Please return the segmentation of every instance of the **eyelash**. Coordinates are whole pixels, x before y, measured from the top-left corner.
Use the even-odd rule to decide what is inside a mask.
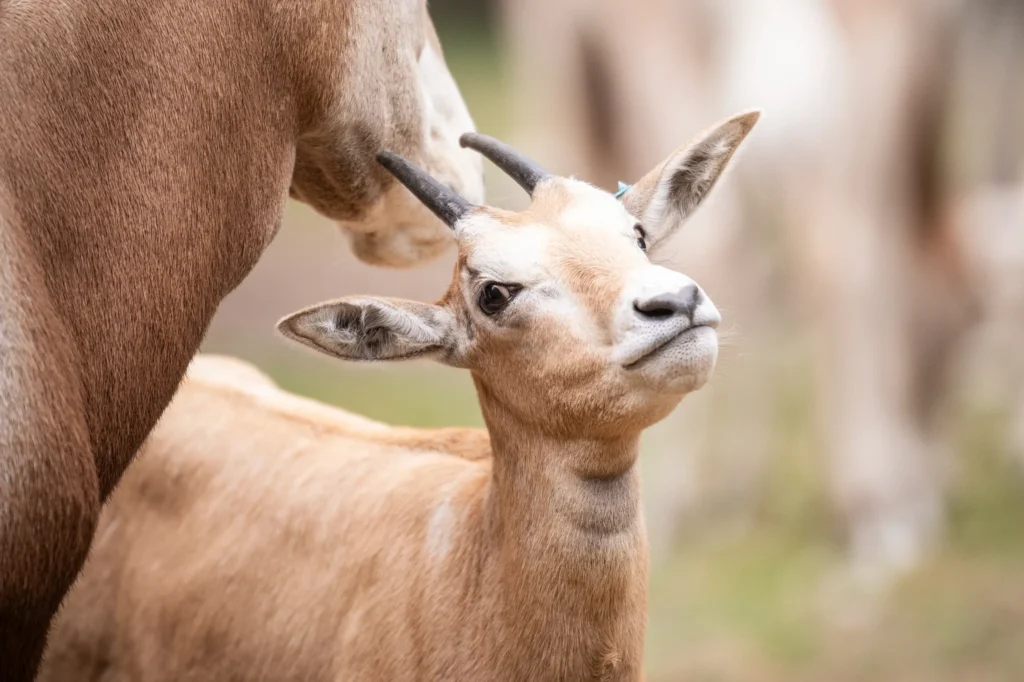
[[[501,312],[515,297],[522,288],[517,285],[500,283],[491,281],[486,283],[481,289],[478,298],[478,306],[485,315],[492,316]],[[498,298],[492,298],[489,294],[494,293],[498,294]]]
[[[637,240],[637,244],[640,249],[645,252],[647,251],[647,245],[646,241],[647,235],[645,231],[641,225],[635,225],[634,230]]]

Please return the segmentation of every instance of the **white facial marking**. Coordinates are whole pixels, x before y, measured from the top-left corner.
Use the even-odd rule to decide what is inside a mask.
[[[460,224],[458,238],[472,247],[468,250],[467,267],[480,274],[481,278],[498,282],[519,284],[525,286],[542,280],[548,273],[547,262],[550,251],[550,231],[542,225],[524,225],[512,228],[504,226],[487,216],[471,217]]]
[[[634,271],[618,302],[616,311],[617,343],[613,357],[614,361],[624,365],[629,365],[639,360],[657,347],[666,343],[690,327],[718,323],[718,313],[708,298],[699,292],[702,302],[695,312],[692,319],[685,313],[660,318],[642,316],[635,308],[637,302],[649,300],[660,295],[670,295],[685,291],[696,285],[689,277],[662,267],[652,265]]]
[[[622,203],[610,194],[584,182],[572,178],[564,180],[564,185],[574,197],[560,217],[560,222],[567,227],[592,232],[595,237],[620,233],[631,240],[635,240],[633,226],[638,222],[625,208]]]
[[[648,265],[631,271],[616,310],[616,345],[611,358],[614,362],[667,390],[691,391],[703,385],[710,377],[717,360],[718,344],[715,329],[721,321],[720,314],[710,299],[696,283],[683,274],[656,265]],[[675,302],[679,307],[672,312],[671,304],[667,304],[664,315],[645,315],[637,311],[638,304],[659,299]]]

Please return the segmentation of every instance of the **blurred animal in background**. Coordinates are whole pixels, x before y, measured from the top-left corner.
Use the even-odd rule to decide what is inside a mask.
[[[288,394],[240,363],[201,357],[109,505],[87,566],[58,619],[41,681],[285,679],[320,680],[640,680],[642,675],[647,608],[647,547],[637,462],[640,433],[709,381],[717,361],[719,311],[693,280],[647,259],[701,205],[759,116],[749,113],[731,118],[677,150],[618,198],[579,180],[554,176],[492,137],[470,134],[462,138],[516,180],[531,196],[530,208],[520,213],[474,205],[397,154],[381,154],[381,163],[453,229],[460,253],[447,292],[437,304],[362,295],[323,303],[290,315],[278,324],[283,335],[322,353],[349,361],[397,361],[423,357],[471,371],[488,431],[391,429]]]
[[[140,3],[121,0],[69,0],[60,3],[0,1],[0,673],[5,682],[29,681],[41,657],[50,620],[85,559],[101,508],[175,391],[219,304],[253,267],[276,234],[288,193],[340,223],[360,259],[403,267],[432,258],[453,243],[445,226],[375,164],[373,155],[386,146],[407,155],[474,201],[482,197],[482,163],[456,142],[473,123],[442,57],[440,45],[423,0],[279,3],[267,2]]]
[[[547,151],[544,162],[573,164],[607,186],[655,158],[670,144],[674,130],[730,108],[757,106],[765,111],[762,134],[748,148],[736,178],[676,242],[675,258],[699,279],[738,323],[736,353],[723,346],[722,381],[657,432],[650,520],[653,551],[668,550],[688,514],[712,511],[730,517],[741,530],[755,511],[780,407],[801,367],[801,350],[811,348],[814,392],[831,493],[856,576],[879,586],[921,560],[941,539],[949,462],[948,421],[951,376],[975,381],[980,375],[961,362],[970,333],[1000,318],[1004,341],[1022,333],[1021,272],[1011,259],[1024,248],[1021,203],[1022,84],[1014,64],[1024,64],[1024,4],[1016,0],[879,0],[702,0],[576,1],[505,0],[504,16],[519,105],[530,144]],[[1002,353],[976,358],[1007,378],[1023,376],[1021,353],[1004,343]],[[1019,377],[1002,388],[1024,416]],[[964,112],[951,107],[957,87],[968,93]],[[803,321],[803,334],[792,335],[793,321]]]
[[[1024,85],[1019,77],[1020,65],[1024,65],[1024,3],[1020,0],[985,0],[971,5],[958,32],[957,55],[953,77],[952,138],[948,145],[954,186],[960,190],[954,221],[972,264],[984,314],[969,361],[969,375],[978,378],[976,397],[986,404],[1011,406],[1012,451],[1024,467],[1024,354],[1020,350],[1020,339],[1024,337]]]

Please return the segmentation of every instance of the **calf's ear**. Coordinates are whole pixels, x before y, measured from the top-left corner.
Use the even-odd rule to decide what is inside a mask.
[[[652,246],[672,235],[707,197],[739,147],[759,119],[760,112],[752,111],[737,115],[709,129],[675,151],[626,191],[620,198],[628,211],[639,220],[648,237],[648,244]]]
[[[318,304],[294,313],[282,319],[277,326],[278,331],[287,338],[326,354],[349,361],[380,361],[403,360],[421,357],[432,357],[447,364],[458,365],[459,327],[450,311],[441,306],[397,299],[352,297]]]

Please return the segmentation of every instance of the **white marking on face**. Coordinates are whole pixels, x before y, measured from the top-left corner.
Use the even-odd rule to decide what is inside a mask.
[[[459,240],[467,245],[467,268],[479,274],[479,278],[473,283],[465,273],[464,292],[466,304],[475,310],[477,306],[478,284],[488,281],[524,287],[513,304],[537,323],[542,318],[553,319],[576,338],[585,341],[597,338],[592,320],[588,319],[584,307],[555,275],[557,268],[553,262],[552,241],[554,234],[551,229],[540,224],[528,224],[507,228],[486,215],[460,223]]]
[[[695,390],[709,380],[717,360],[718,350],[717,327],[721,320],[720,313],[702,289],[686,275],[659,266],[649,265],[632,271],[617,306],[616,323],[616,346],[612,356],[613,361],[635,373],[646,381],[655,383],[661,390],[684,392]],[[692,311],[659,317],[643,316],[636,311],[636,303],[656,297],[694,291],[696,305]]]
[[[638,222],[625,208],[622,203],[610,194],[584,182],[570,178],[562,181],[573,197],[560,216],[560,223],[569,229],[584,231],[595,239],[619,235],[630,240],[623,244],[624,258],[627,253],[633,253],[629,249],[630,244],[635,244],[634,227]]]
[[[525,286],[539,282],[549,275],[550,231],[541,225],[525,225],[507,228],[486,215],[464,221],[460,226],[458,238],[469,246],[466,263],[469,269],[479,273],[481,278],[502,283],[513,283]]]

